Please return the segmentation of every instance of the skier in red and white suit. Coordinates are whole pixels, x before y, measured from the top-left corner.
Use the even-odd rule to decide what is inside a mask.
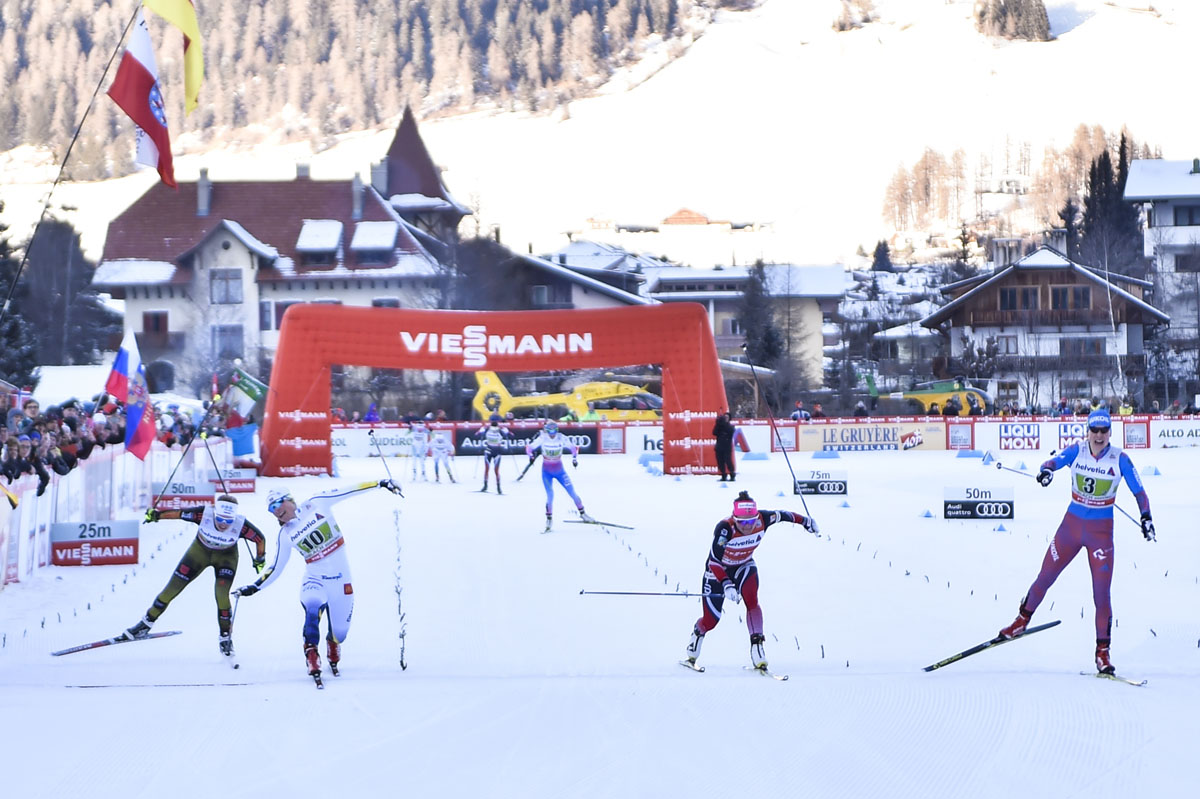
[[[706,595],[702,600],[703,615],[696,621],[687,650],[687,661],[694,664],[700,652],[704,636],[719,623],[725,599],[735,602],[745,600],[751,647],[751,659],[755,668],[765,669],[767,665],[764,649],[762,613],[758,603],[758,575],[753,553],[761,542],[767,527],[778,522],[788,522],[800,525],[813,534],[819,534],[818,525],[812,517],[791,511],[775,510],[760,510],[746,491],[741,491],[735,501],[732,514],[718,523],[714,531],[714,538],[706,565],[702,591]]]

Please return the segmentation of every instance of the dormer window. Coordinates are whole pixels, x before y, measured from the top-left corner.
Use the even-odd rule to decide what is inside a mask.
[[[385,266],[392,263],[399,224],[393,221],[364,221],[356,224],[354,233],[350,246],[357,264],[361,266]]]
[[[305,219],[296,244],[296,251],[303,266],[327,268],[337,265],[342,246],[342,236],[343,226],[341,222],[336,220],[319,220]]]

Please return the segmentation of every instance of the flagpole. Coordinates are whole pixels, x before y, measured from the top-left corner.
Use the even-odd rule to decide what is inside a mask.
[[[142,6],[139,1],[105,67],[94,91],[65,152],[57,174],[53,183],[45,198],[39,218],[30,237],[28,244],[25,248],[17,271],[9,287],[2,306],[0,306],[0,325],[2,325],[10,306],[17,285],[25,267],[34,242],[48,212],[51,198],[57,186],[62,180],[66,165],[88,115],[93,107],[113,62],[121,51],[124,42],[136,20]]]

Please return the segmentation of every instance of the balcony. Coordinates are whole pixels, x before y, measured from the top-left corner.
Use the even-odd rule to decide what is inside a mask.
[[[178,355],[182,353],[186,344],[186,334],[182,332],[151,332],[135,334],[139,352],[143,360],[147,362],[168,355]]]
[[[1060,328],[1071,326],[1104,327],[1110,328],[1114,320],[1116,324],[1126,323],[1124,308],[1114,307],[1112,320],[1107,309],[1082,310],[995,310],[977,309],[965,311],[961,323],[977,328],[992,327],[1027,329],[1038,327],[1047,327]]]
[[[996,371],[1002,373],[1063,372],[1086,372],[1094,374],[1101,374],[1115,370],[1116,364],[1116,355],[1054,355],[1052,356],[1001,356],[996,359]],[[1144,375],[1146,366],[1145,355],[1120,355],[1122,366],[1127,376]]]

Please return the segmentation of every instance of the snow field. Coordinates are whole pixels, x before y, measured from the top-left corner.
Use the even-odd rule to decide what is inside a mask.
[[[1034,622],[1063,619],[1061,626],[927,674],[920,668],[992,636],[1012,618],[1068,502],[1065,479],[1043,489],[1031,479],[946,452],[843,453],[836,461],[792,455],[792,466],[846,471],[849,496],[804,498],[823,530],[819,539],[786,523],[771,528],[757,554],[770,665],[792,679],[782,684],[746,672],[748,642],[742,606],[733,606],[704,643],[704,675],[677,667],[700,604],[692,598],[580,596],[579,590],[697,591],[713,527],[743,487],[764,507],[803,510],[782,457],[740,462],[737,483],[723,485],[713,477],[652,476],[636,465],[636,455],[584,457],[570,473],[589,513],[636,530],[566,524],[572,502],[556,487],[554,531],[542,535],[544,494],[536,467],[518,484],[512,462],[503,465],[505,495],[481,494],[466,457],[454,464],[459,484],[410,483],[400,461],[389,462],[407,496],[368,492],[338,506],[357,594],[354,621],[343,651],[343,674],[316,692],[303,671],[297,593],[303,568],[293,561],[276,585],[239,603],[234,636],[242,668],[233,672],[218,659],[211,576],[205,573],[173,603],[156,628],[184,630],[181,636],[52,658],[49,651],[115,633],[137,619],[168,577],[195,528],[168,522],[143,527],[144,563],[138,567],[50,568],[36,581],[0,592],[0,719],[17,772],[4,774],[15,795],[195,796],[212,791],[211,779],[181,780],[202,762],[229,796],[380,795],[635,797],[748,791],[767,796],[1073,796],[1102,790],[1112,796],[1181,795],[1190,780],[1187,757],[1200,729],[1195,717],[1200,557],[1194,532],[1196,503],[1184,482],[1194,450],[1132,451],[1138,469],[1155,466],[1162,474],[1145,478],[1161,540],[1146,544],[1133,523],[1118,517],[1113,658],[1120,671],[1151,680],[1143,689],[1077,676],[1090,669],[1094,635],[1087,565],[1074,561],[1050,592]],[[1003,523],[942,521],[943,487],[1013,488],[1018,518]],[[386,475],[377,459],[338,460],[339,477],[287,479],[295,496]],[[265,511],[265,493],[281,480],[265,479],[241,504],[274,544],[275,521]],[[408,670],[399,669],[397,561],[405,615]],[[995,453],[1007,465],[1036,469],[1037,453]],[[248,558],[242,559],[237,584],[254,579]],[[1117,502],[1133,513],[1137,506],[1123,488]],[[168,687],[187,683],[251,683],[247,685]]]

